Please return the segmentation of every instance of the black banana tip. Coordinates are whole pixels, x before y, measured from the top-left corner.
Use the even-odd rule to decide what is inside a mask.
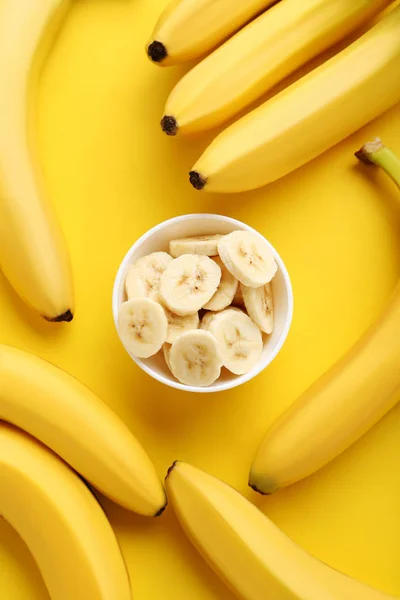
[[[156,512],[154,516],[155,518],[159,517],[163,514],[167,507],[168,503],[167,501],[164,506],[163,506]]]
[[[161,127],[164,133],[165,133],[170,136],[174,136],[177,134],[178,128],[177,122],[175,118],[172,116],[164,116],[161,121]]]
[[[203,190],[207,182],[207,178],[206,178],[202,175],[196,171],[191,171],[189,174],[189,179],[191,184],[195,189],[200,191]]]
[[[170,475],[175,467],[179,461],[177,460],[176,459],[170,467],[169,466],[165,479],[166,481]]]
[[[73,319],[73,314],[71,310],[67,310],[66,312],[53,318],[47,317],[45,317],[46,320],[50,322],[71,322]]]
[[[147,52],[150,59],[154,62],[159,63],[166,58],[168,54],[166,49],[164,45],[160,42],[156,41],[153,41],[148,47]]]
[[[248,484],[251,489],[257,493],[261,494],[262,495],[270,495],[262,491],[254,484],[252,484],[249,480]]]

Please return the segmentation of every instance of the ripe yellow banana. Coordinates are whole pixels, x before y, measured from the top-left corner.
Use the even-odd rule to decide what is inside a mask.
[[[164,131],[169,135],[197,133],[219,125],[231,118],[303,64],[348,34],[388,5],[390,0],[304,0],[284,0],[253,21],[195,67],[180,80],[169,96],[161,124]]]
[[[27,545],[37,563],[52,600],[131,600],[131,595],[129,579],[118,543],[107,519],[99,504],[79,477],[61,460],[49,450],[24,433],[4,423],[0,423],[0,513],[18,533]]]
[[[221,481],[185,463],[176,462],[170,470],[166,483],[169,497],[184,531],[206,561],[228,586],[243,600],[395,600],[394,596],[387,595],[332,569],[307,553],[290,539],[252,504],[234,489]]]
[[[45,191],[33,133],[35,111],[32,105],[33,97],[39,78],[40,68],[70,4],[70,0],[1,0],[0,5],[0,243],[0,268],[21,298],[48,321],[70,321],[73,317],[74,303],[71,270],[68,254],[63,236]]]
[[[198,161],[190,174],[190,180],[195,189],[204,189],[211,192],[238,192],[256,188],[280,178],[314,158],[400,101],[400,6],[394,9],[369,31],[343,51],[229,127],[214,140]]]
[[[313,473],[337,456],[363,435],[385,414],[392,408],[399,398],[400,384],[400,282],[388,307],[371,329],[364,335],[351,351],[297,400],[266,434],[251,469],[249,483],[256,491],[269,494],[280,488],[295,482]],[[400,160],[378,141],[367,145],[357,155],[360,159],[379,165],[384,168],[400,188]]]
[[[161,513],[166,504],[165,492],[152,463],[142,447],[125,425],[109,407],[98,399],[88,388],[66,373],[47,362],[25,352],[0,344],[0,419],[10,422],[31,434],[58,454],[86,479],[107,496],[126,508],[147,516],[155,516]]]
[[[149,58],[154,62],[163,66],[169,66],[185,62],[199,57],[210,51],[258,14],[270,6],[276,0],[248,0],[244,1],[232,0],[174,0],[167,7],[161,15],[153,31],[146,49]]]

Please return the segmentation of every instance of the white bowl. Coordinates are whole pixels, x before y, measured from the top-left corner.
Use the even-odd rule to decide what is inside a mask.
[[[291,282],[286,268],[281,258],[273,246],[268,242],[279,268],[272,282],[274,302],[275,318],[274,332],[269,336],[265,336],[264,348],[259,363],[248,373],[238,376],[230,373],[224,368],[219,379],[208,387],[192,386],[182,384],[173,377],[165,362],[162,352],[148,359],[140,359],[135,357],[125,348],[137,365],[154,378],[159,381],[169,386],[182,390],[202,393],[224,391],[240,385],[248,381],[257,375],[268,366],[280,351],[287,337],[291,324],[293,312],[293,296]],[[225,216],[210,214],[191,214],[173,218],[154,227],[136,241],[127,253],[120,266],[114,283],[112,304],[114,321],[118,333],[118,314],[120,305],[126,300],[124,281],[130,266],[139,258],[156,251],[168,251],[170,240],[183,237],[220,233],[227,234],[236,230],[245,230],[250,231],[263,238],[260,233],[244,223]]]

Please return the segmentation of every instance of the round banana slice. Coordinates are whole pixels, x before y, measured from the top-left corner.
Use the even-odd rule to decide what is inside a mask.
[[[206,256],[202,256],[186,254],[171,261],[162,275],[161,278],[159,291],[161,300],[171,312],[181,316],[193,315],[197,312],[209,301],[216,291],[220,282],[221,276],[221,269],[213,260]]]
[[[173,257],[178,257],[184,254],[195,254],[209,256],[218,256],[218,243],[223,236],[219,234],[216,235],[206,235],[172,240],[169,247],[170,253]]]
[[[164,310],[166,314],[168,322],[168,326],[167,343],[173,344],[179,336],[183,333],[187,331],[194,330],[198,329],[199,325],[199,316],[197,311],[194,315],[180,316],[173,313],[167,309]]]
[[[134,356],[140,358],[147,358],[157,353],[166,341],[168,329],[168,321],[162,306],[156,302],[148,298],[134,298],[122,304],[119,311],[118,325],[121,338],[128,351]]]
[[[263,348],[263,344],[261,331],[243,311],[232,309],[228,309],[217,314],[210,324],[209,329],[216,339],[220,347],[223,363],[226,368],[234,374],[239,375],[249,372],[257,363],[260,359]]]
[[[227,269],[231,272],[232,275],[242,283],[250,287],[260,287],[271,281],[277,270],[277,265],[271,250],[267,243],[253,233],[248,231],[234,231],[221,239],[218,245],[218,252]]]
[[[272,289],[271,283],[269,283],[259,288],[251,288],[240,284],[241,289],[245,306],[248,314],[255,324],[260,328],[262,332],[269,334],[273,333],[274,321],[274,311]]]
[[[231,306],[221,311],[217,312],[207,312],[203,317],[201,321],[200,328],[212,332],[212,325],[219,323],[223,319],[228,317],[233,312],[237,311],[243,313],[243,311],[239,308]]]
[[[188,331],[181,335],[172,346],[169,353],[169,361],[173,375],[182,383],[187,385],[208,386],[218,379],[220,375],[222,363],[220,350],[216,340],[212,334],[204,330]]]
[[[148,297],[158,302],[158,292],[160,284],[160,279],[162,274],[165,270],[172,258],[167,252],[156,252],[138,259],[131,267],[126,277],[125,286],[126,292],[128,299],[135,298]]]
[[[224,309],[231,304],[238,288],[238,282],[228,270],[225,266],[219,256],[212,259],[221,267],[221,280],[217,290],[211,299],[203,308],[207,310],[215,311],[219,311]]]

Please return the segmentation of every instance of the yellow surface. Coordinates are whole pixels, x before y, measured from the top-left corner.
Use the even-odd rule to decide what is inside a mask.
[[[383,590],[400,595],[400,406],[393,410],[370,434],[320,473],[266,500],[247,490],[248,468],[265,429],[301,392],[357,339],[380,311],[400,274],[400,197],[392,184],[381,174],[358,167],[351,153],[376,134],[400,152],[400,106],[306,167],[279,182],[256,192],[235,196],[202,195],[189,187],[186,174],[206,143],[205,137],[190,141],[171,140],[161,134],[158,123],[167,94],[184,69],[160,70],[147,61],[142,47],[165,0],[77,0],[46,68],[40,92],[40,145],[48,185],[67,237],[75,272],[77,307],[75,322],[60,326],[43,323],[24,307],[2,278],[0,282],[0,341],[32,351],[70,371],[106,400],[126,421],[146,447],[162,476],[172,461],[179,458],[217,475],[245,492],[290,536],[328,564]],[[280,251],[292,275],[295,297],[295,317],[290,336],[280,356],[267,371],[244,387],[215,396],[192,395],[164,388],[140,371],[123,351],[114,330],[111,313],[111,291],[115,272],[126,250],[146,230],[165,218],[193,211],[212,211],[238,218],[261,230]],[[234,600],[232,596],[203,563],[185,539],[170,509],[154,522],[129,513],[102,499],[125,554],[136,600]],[[49,600],[41,578],[24,544],[4,521],[0,521],[0,598],[7,600]]]

